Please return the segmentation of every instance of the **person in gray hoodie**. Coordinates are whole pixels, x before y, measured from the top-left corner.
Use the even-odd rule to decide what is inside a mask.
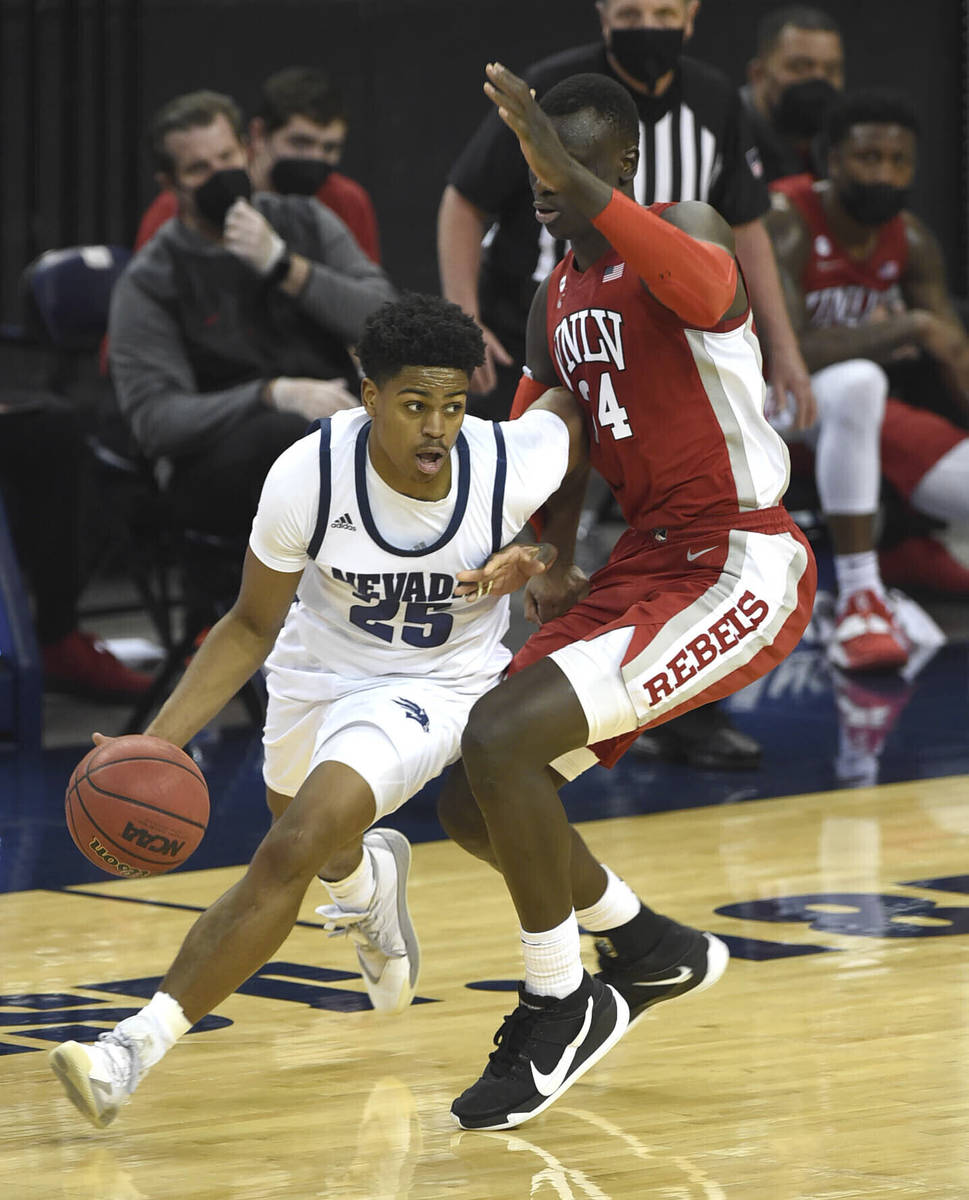
[[[251,192],[241,113],[231,97],[203,90],[174,98],[160,109],[151,125],[150,140],[159,182],[175,192],[179,211],[133,259],[114,290],[109,321],[109,363],[121,410],[141,451],[154,462],[179,520],[192,527],[227,536],[247,535],[266,471],[281,451],[304,433],[308,422],[359,403],[352,349],[368,316],[396,293],[385,273],[362,252],[341,220],[311,197]]]

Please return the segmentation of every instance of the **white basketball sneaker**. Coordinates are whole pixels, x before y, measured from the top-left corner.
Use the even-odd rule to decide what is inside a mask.
[[[363,836],[364,847],[371,853],[376,883],[374,895],[366,912],[348,912],[335,905],[320,906],[315,911],[325,918],[324,927],[331,936],[348,935],[355,941],[358,961],[373,1008],[378,1011],[400,1012],[410,1004],[415,994],[420,966],[420,946],[408,911],[406,891],[411,858],[410,844],[402,834],[389,828],[373,828]]]
[[[101,1034],[96,1043],[66,1042],[54,1048],[48,1057],[51,1068],[63,1085],[70,1101],[96,1128],[104,1128],[114,1120],[121,1106],[126,1103],[147,1069],[141,1067],[136,1040],[114,1030]]]

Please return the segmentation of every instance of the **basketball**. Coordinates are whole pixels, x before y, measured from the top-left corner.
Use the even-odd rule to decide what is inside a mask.
[[[88,860],[111,875],[128,878],[158,875],[184,863],[202,841],[209,817],[208,789],[202,773],[187,753],[163,739],[141,735],[126,735],[94,747],[76,767],[67,790],[65,802],[67,827],[75,844]]]

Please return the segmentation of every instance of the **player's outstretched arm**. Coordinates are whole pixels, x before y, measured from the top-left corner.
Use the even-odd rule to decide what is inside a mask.
[[[729,228],[709,205],[694,205],[708,210],[707,224],[717,222],[715,235],[709,238],[674,228],[679,222],[664,220],[599,178],[566,152],[549,117],[540,108],[526,83],[498,62],[486,67],[485,92],[497,108],[500,117],[518,137],[524,157],[542,185],[565,196],[583,213],[632,267],[656,299],[691,327],[708,328],[732,313],[735,302],[746,303],[738,278]]]
[[[273,645],[294,597],[302,572],[284,573],[267,568],[249,548],[245,557],[240,591],[232,608],[211,629],[177,685],[145,732],[182,746],[222,709],[264,661]]]
[[[533,528],[557,549],[556,561],[543,573],[527,581],[523,611],[528,620],[540,624],[566,611],[588,592],[588,581],[583,571],[574,564],[575,542],[589,475],[587,430],[581,408],[572,393],[560,386],[548,346],[545,321],[548,284],[547,278],[538,288],[532,302],[526,333],[526,371],[513,402],[512,415],[516,419],[533,407],[554,411],[567,426],[570,438],[569,462],[562,483],[531,520]]]

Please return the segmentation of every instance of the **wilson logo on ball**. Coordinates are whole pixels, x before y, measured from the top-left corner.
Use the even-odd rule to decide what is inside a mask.
[[[151,872],[134,867],[127,863],[121,861],[104,847],[97,838],[92,837],[89,844],[89,848],[98,858],[102,860],[106,867],[110,868],[116,873],[130,878],[150,876]]]

